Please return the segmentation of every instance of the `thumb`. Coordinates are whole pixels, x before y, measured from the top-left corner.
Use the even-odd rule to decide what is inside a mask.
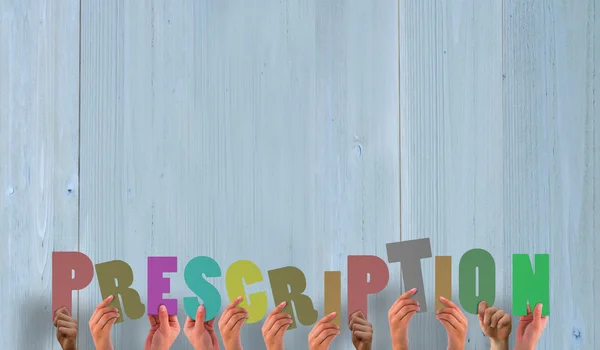
[[[478,316],[480,321],[483,321],[484,319],[484,315],[485,311],[488,307],[488,305],[485,301],[481,301],[478,306]]]
[[[203,330],[205,327],[204,321],[205,319],[205,309],[204,305],[200,305],[197,310],[195,324],[198,329]]]
[[[540,326],[542,321],[541,316],[542,318],[542,312],[543,304],[539,303],[541,304],[537,304],[534,310],[533,317],[533,321],[536,326]]]
[[[160,328],[164,331],[168,331],[169,329],[169,323],[168,314],[166,306],[162,305],[160,305],[159,310],[159,316]]]

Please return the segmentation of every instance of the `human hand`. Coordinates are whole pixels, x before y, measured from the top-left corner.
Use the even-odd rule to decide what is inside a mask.
[[[528,304],[527,309],[528,315],[520,317],[517,332],[516,343],[515,350],[534,350],[539,339],[547,324],[548,320],[548,316],[542,316],[542,304],[537,304],[532,315],[530,307]]]
[[[372,341],[373,337],[373,330],[372,325],[361,311],[357,311],[351,315],[349,324],[349,328],[352,333],[352,342],[356,350],[371,350]]]
[[[204,322],[205,318],[205,307],[201,305],[197,308],[196,319],[193,320],[188,316],[184,325],[184,333],[192,345],[195,350],[219,350],[219,344],[214,327],[215,318],[207,322]]]
[[[63,350],[77,350],[77,339],[78,329],[77,320],[73,318],[65,306],[56,311],[55,316],[53,323],[57,329],[56,332],[57,339]]]
[[[145,343],[144,350],[168,350],[172,345],[180,332],[180,326],[176,315],[169,315],[165,306],[161,305],[159,308],[159,315],[148,315],[149,322],[151,326]]]
[[[445,307],[439,310],[437,313],[436,319],[440,321],[446,330],[448,338],[448,350],[464,350],[466,339],[466,334],[468,326],[468,321],[458,306],[451,301],[443,297],[440,297],[440,301]]]
[[[113,350],[113,347],[111,339],[111,330],[113,325],[119,317],[118,309],[108,306],[114,298],[113,296],[109,296],[98,305],[93,313],[91,318],[88,324],[90,329],[95,347],[98,350]]]
[[[407,350],[409,342],[408,339],[408,328],[410,320],[420,309],[419,304],[416,300],[410,299],[418,289],[413,288],[400,296],[394,303],[388,312],[388,317],[392,342],[392,346],[394,350]]]
[[[218,323],[220,332],[223,340],[225,349],[228,350],[242,350],[243,348],[241,343],[240,332],[243,325],[248,317],[248,313],[245,309],[238,307],[239,303],[244,299],[241,295],[229,305],[225,309]]]
[[[481,329],[486,336],[490,338],[491,346],[491,350],[508,350],[508,339],[512,329],[512,320],[510,315],[505,313],[504,311],[496,307],[489,307],[485,301],[481,301],[478,307],[478,315]]]
[[[321,319],[315,325],[311,331],[308,336],[309,350],[328,350],[330,345],[333,340],[340,332],[340,328],[335,324],[331,322],[335,318],[337,314],[336,312],[332,312]]]
[[[290,315],[282,312],[287,303],[284,301],[272,310],[272,311],[268,316],[262,328],[262,333],[266,346],[267,350],[284,350],[284,333],[293,322]]]

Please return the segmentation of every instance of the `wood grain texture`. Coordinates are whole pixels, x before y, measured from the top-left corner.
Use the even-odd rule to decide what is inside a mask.
[[[55,250],[78,250],[78,131],[79,1],[70,0],[45,2],[44,1],[0,1],[0,240],[0,299],[3,305],[0,309],[2,349],[60,349],[51,320],[51,252]],[[77,298],[75,294],[73,312],[77,313]]]
[[[593,281],[599,244],[594,236],[599,215],[595,206],[600,191],[598,187],[598,113],[595,104],[598,32],[595,2],[527,1],[504,0],[491,3],[435,2],[400,2],[400,43],[402,238],[407,239],[432,237],[434,255],[454,255],[454,299],[458,297],[458,257],[471,248],[485,248],[495,257],[497,272],[496,305],[507,310],[511,307],[511,255],[515,253],[549,253],[551,258],[551,296],[552,316],[539,344],[538,349],[593,349],[598,328],[593,302],[598,296]],[[443,330],[431,314],[420,314],[412,321],[410,334],[413,346],[426,349],[443,348],[446,342]],[[475,316],[469,316],[468,349],[489,349],[489,341],[482,335]],[[434,284],[433,258],[424,262],[426,292],[433,303]]]
[[[397,9],[396,1],[280,1],[244,2],[172,1],[132,2],[97,0],[83,2],[82,20],[81,203],[81,249],[96,263],[117,259],[128,261],[136,273],[134,285],[146,302],[146,256],[178,255],[178,273],[172,275],[171,296],[179,299],[179,320],[185,321],[182,298],[193,295],[183,283],[183,269],[190,259],[201,254],[216,258],[223,271],[235,260],[248,259],[258,264],[267,278],[266,270],[292,265],[303,269],[308,281],[307,294],[312,297],[321,318],[323,314],[323,277],[326,270],[342,270],[342,287],[347,285],[346,259],[349,254],[372,254],[385,258],[385,244],[400,239],[399,196]],[[394,266],[387,290],[370,299],[370,318],[377,332],[375,348],[390,348],[387,310],[400,291],[399,267]],[[116,348],[133,349],[142,345],[149,327],[145,318],[116,325],[113,340]],[[89,318],[100,297],[96,280],[81,293],[81,319]],[[243,342],[247,349],[264,349],[259,323],[243,326]],[[286,346],[291,349],[305,348],[310,327],[302,326],[286,334]],[[345,328],[331,349],[348,349],[351,345],[349,331]],[[192,349],[182,333],[173,349]],[[271,288],[266,281],[248,288],[247,293]],[[224,278],[211,279],[225,296]],[[81,333],[80,344],[91,345],[90,333]]]

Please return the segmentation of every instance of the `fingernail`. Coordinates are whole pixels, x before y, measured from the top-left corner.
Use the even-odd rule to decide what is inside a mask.
[[[241,300],[244,298],[242,296],[238,296],[236,300]]]
[[[205,308],[204,305],[200,305],[199,308],[200,311],[203,312],[204,312]]]
[[[328,315],[332,316],[338,314],[335,312],[333,312]]]
[[[159,310],[161,311],[165,311],[166,309],[167,308],[163,305],[160,305]]]
[[[417,311],[420,311],[420,307],[419,308],[418,306]]]
[[[111,299],[111,301],[114,297],[115,296],[111,295],[110,296],[109,295],[107,299]]]
[[[293,323],[293,320],[289,319],[288,320],[287,322],[290,324]]]
[[[445,301],[447,299],[445,298],[442,296],[441,296],[438,298],[442,301]]]
[[[416,292],[417,290],[417,288],[413,288],[412,290],[411,288],[411,292]]]
[[[284,302],[280,303],[279,306],[285,306],[286,304],[285,300]]]

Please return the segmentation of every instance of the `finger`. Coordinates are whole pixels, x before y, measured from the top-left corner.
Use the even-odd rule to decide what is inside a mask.
[[[159,310],[159,321],[160,327],[166,334],[169,330],[169,317],[166,306],[164,305],[160,305]]]
[[[330,322],[335,318],[337,314],[336,312],[333,312],[325,316],[316,323],[321,324],[322,324]]]
[[[401,295],[397,300],[397,301],[400,300],[408,299],[414,295],[417,291],[417,290],[418,289],[414,288],[410,290]]]
[[[458,309],[458,306],[454,303],[446,298],[442,296],[441,295],[439,299],[443,305],[450,308],[454,308]]]
[[[215,320],[217,318],[214,318],[207,322],[204,322],[204,328],[211,331],[214,330],[214,326]]]
[[[293,322],[291,319],[284,318],[279,320],[273,324],[271,328],[269,328],[270,332],[272,332],[274,337],[281,336],[289,327]]]
[[[371,325],[370,322],[363,318],[360,318],[356,316],[353,316],[350,320],[349,325],[349,329],[352,329],[353,326],[358,324],[359,325]]]
[[[187,316],[185,321],[184,323],[184,327],[187,328],[193,328],[195,326],[195,322],[191,317]]]
[[[100,303],[97,305],[96,310],[99,310],[109,305],[112,301],[114,298],[114,296],[110,295]]]
[[[315,340],[317,344],[320,344],[326,346],[340,333],[339,329],[327,329],[319,333]]]
[[[464,323],[462,317],[462,315],[459,310],[458,310],[454,308],[443,308],[445,309],[441,309],[436,313],[439,315],[444,314],[448,314],[453,316],[459,322]]]
[[[199,306],[197,309],[196,315],[195,324],[202,325],[203,327],[205,320],[205,306],[203,305],[199,305]]]
[[[488,304],[484,301],[481,301],[478,306],[478,316],[480,321],[483,322],[484,318],[484,313],[487,308],[488,308]]]
[[[65,321],[63,320],[59,320],[57,323],[57,328],[63,328],[76,329],[78,328],[76,323],[72,322]]]
[[[235,308],[240,304],[243,299],[243,297],[241,296],[239,296],[231,302],[226,308],[225,311],[227,311]]]
[[[333,323],[322,323],[316,325],[311,332],[313,336],[313,338],[318,338],[319,334],[320,334],[328,330],[339,330],[339,326]]]
[[[71,316],[71,314],[67,308],[66,307],[62,307],[60,308],[55,311],[55,317],[56,315],[56,314],[60,313],[62,314],[66,314],[67,316]]]
[[[157,323],[156,317],[153,315],[148,315],[148,319],[151,326],[155,326]]]
[[[107,313],[102,316],[99,321],[98,324],[100,327],[100,329],[104,329],[111,320],[115,320],[119,318],[119,314],[115,312],[110,312],[112,313]]]
[[[511,320],[511,316],[508,314],[504,314],[504,316],[498,321],[498,325],[497,327],[499,328],[510,325],[512,323]]]
[[[276,306],[271,312],[268,317],[273,316],[277,314],[281,313],[287,304],[286,301],[283,301],[283,302]]]
[[[76,337],[77,335],[77,329],[60,327],[58,328],[58,332],[59,332],[66,337]]]
[[[418,301],[411,299],[403,299],[395,302],[391,309],[389,311],[387,315],[392,316],[400,312],[401,309],[408,306],[414,306],[419,307],[419,305]]]
[[[541,324],[542,318],[542,311],[543,305],[540,303],[535,306],[533,316],[533,322],[537,325]]]
[[[460,323],[455,317],[450,314],[446,313],[447,314],[438,314],[435,318],[443,323],[443,324],[448,325],[455,329],[460,329]]]
[[[529,303],[527,303],[527,315],[531,314],[531,308]]]
[[[224,326],[229,324],[233,318],[240,314],[246,314],[247,316],[247,312],[245,309],[241,308],[236,308],[228,310],[223,316],[222,316],[220,321],[219,322],[219,326]]]
[[[493,308],[488,308],[484,313],[484,318],[483,323],[488,326],[491,325],[491,321],[492,315],[494,315],[499,309],[496,307],[491,307]]]
[[[361,310],[359,310],[355,312],[350,316],[351,319],[354,318],[366,320],[366,316],[364,314]]]
[[[402,308],[397,314],[394,315],[389,319],[393,322],[406,322],[410,320],[419,310],[420,312],[420,307],[415,305],[410,305]]]
[[[248,317],[247,313],[239,313],[232,317],[229,323],[230,325],[231,323],[230,330],[233,332],[238,332],[241,328],[247,319]]]
[[[169,315],[168,320],[170,326],[180,325],[179,324],[179,323],[177,315]]]
[[[56,327],[57,322],[61,320],[63,321],[72,322],[76,323],[76,320],[66,314],[62,313],[57,313],[53,322]]]
[[[353,334],[356,337],[360,340],[364,342],[370,343],[372,340],[372,332],[368,331],[354,331]]]
[[[95,311],[90,322],[91,326],[92,325],[99,323],[103,316],[108,313],[119,313],[119,309],[106,307]]]
[[[355,324],[351,330],[353,333],[356,332],[372,332],[372,327],[368,326]]]
[[[505,312],[502,310],[498,310],[498,311],[494,313],[491,317],[491,321],[490,326],[494,328],[496,328],[498,325],[499,320],[505,315]]]
[[[289,320],[291,324],[291,315],[284,313],[280,313],[275,315],[269,316],[269,317],[265,323],[264,328],[266,330],[268,330],[274,327],[274,325],[281,321],[283,322],[287,322]]]

